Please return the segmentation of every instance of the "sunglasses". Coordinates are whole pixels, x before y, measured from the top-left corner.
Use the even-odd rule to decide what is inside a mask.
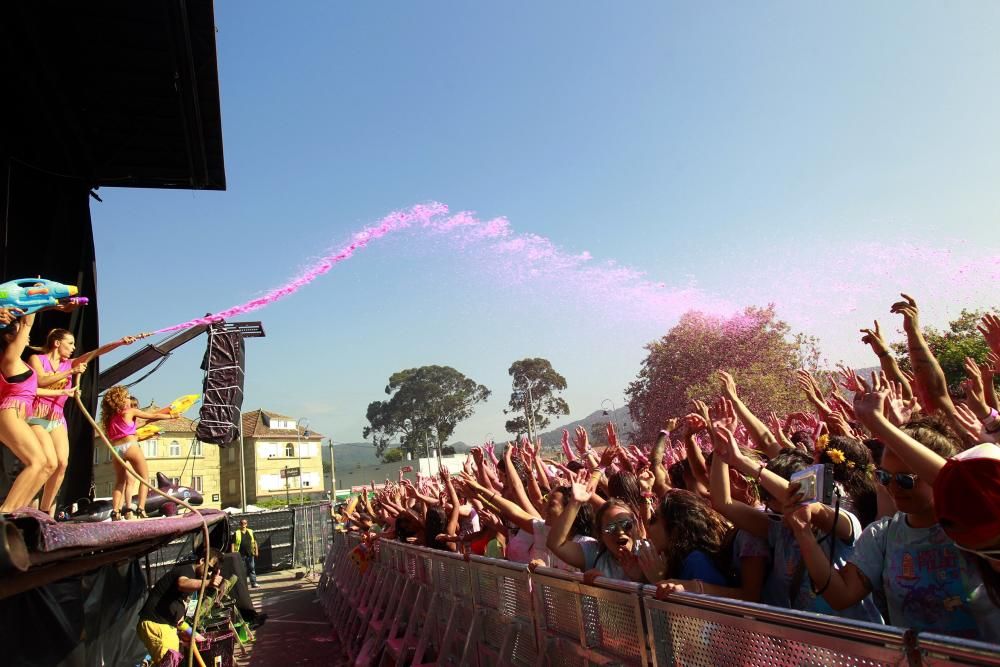
[[[610,535],[617,532],[630,533],[636,525],[635,519],[630,517],[610,522],[601,529],[606,534]]]
[[[918,478],[917,474],[898,473],[891,473],[882,469],[876,469],[876,476],[879,482],[884,486],[888,487],[894,479],[901,489],[910,490],[914,488]]]

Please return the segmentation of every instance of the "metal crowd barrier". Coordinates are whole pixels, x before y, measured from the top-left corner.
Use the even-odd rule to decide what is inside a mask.
[[[311,570],[318,564],[322,562],[330,547],[330,540],[333,528],[333,523],[330,502],[316,505],[306,506],[297,506],[293,508],[292,563],[293,567],[303,566]]]
[[[474,556],[469,557],[390,541],[377,541],[362,574],[353,552],[359,543],[357,535],[334,533],[319,583],[319,597],[339,638],[356,666],[465,665],[480,667],[566,665],[620,665],[706,667],[921,666],[1000,665],[1000,646],[704,595],[678,594],[666,601],[656,600],[654,587],[604,579],[587,586],[580,575],[543,567],[531,573],[524,565]]]

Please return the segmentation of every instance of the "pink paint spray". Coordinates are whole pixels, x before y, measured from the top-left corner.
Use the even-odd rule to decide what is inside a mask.
[[[296,292],[330,270],[336,265],[353,256],[356,251],[365,247],[372,241],[381,238],[390,233],[417,224],[428,225],[435,218],[448,212],[447,206],[436,202],[423,205],[412,206],[408,211],[398,211],[385,216],[375,225],[368,227],[354,235],[352,242],[318,260],[300,275],[281,287],[276,288],[260,297],[205,317],[198,318],[157,330],[155,334],[177,331],[200,325],[206,325],[263,308]]]

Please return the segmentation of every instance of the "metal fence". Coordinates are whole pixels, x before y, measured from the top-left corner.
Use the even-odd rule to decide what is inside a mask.
[[[541,567],[531,574],[524,565],[473,556],[469,557],[388,541],[377,541],[367,558],[360,551],[357,535],[334,534],[317,593],[341,642],[357,665],[470,665],[478,667],[517,665],[577,665],[814,667],[1000,665],[1000,647],[909,630],[695,594],[677,594],[668,601],[656,600],[654,587],[601,579],[592,587],[583,583],[581,576]]]
[[[330,542],[333,531],[333,525],[330,502],[317,505],[294,507],[294,525],[292,559],[293,567],[305,567],[311,570],[323,562],[330,548]]]

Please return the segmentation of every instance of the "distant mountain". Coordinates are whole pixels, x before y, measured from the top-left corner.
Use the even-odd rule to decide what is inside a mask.
[[[562,430],[569,430],[572,443],[574,429],[578,426],[586,427],[592,445],[602,445],[606,443],[603,437],[599,440],[594,436],[591,427],[595,424],[605,424],[610,420],[614,421],[621,436],[632,429],[632,422],[627,407],[621,407],[608,414],[601,410],[596,411],[581,419],[556,426],[557,427],[538,435],[542,439],[543,449],[550,450],[561,450]]]

